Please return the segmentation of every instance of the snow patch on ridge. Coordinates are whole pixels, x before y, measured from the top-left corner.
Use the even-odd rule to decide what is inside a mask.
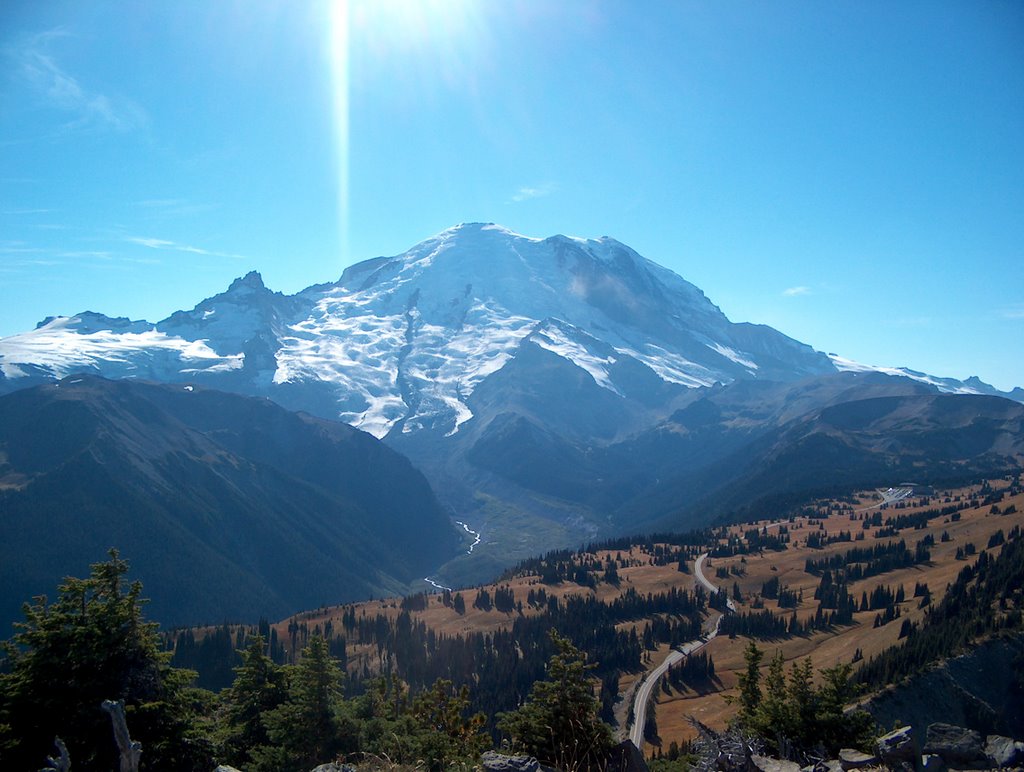
[[[57,317],[36,330],[0,339],[0,360],[8,377],[18,377],[26,375],[16,364],[32,365],[46,369],[54,378],[63,378],[73,372],[84,369],[114,371],[119,377],[138,376],[174,380],[180,373],[200,370],[218,372],[241,369],[245,354],[220,356],[203,340],[191,341],[151,329],[141,332],[120,332],[112,330],[80,331],[75,327],[80,317]]]
[[[741,356],[738,352],[717,342],[709,342],[704,344],[724,357],[742,366],[755,371],[758,369],[758,365],[754,362]]]
[[[898,377],[905,377],[935,387],[942,393],[977,395],[985,392],[965,385],[961,382],[946,378],[941,378],[922,373],[902,367],[892,367],[868,365],[830,353],[829,357],[838,370],[848,372],[875,372]]]
[[[592,353],[578,341],[570,338],[560,326],[551,324],[534,332],[530,339],[540,347],[566,359],[590,374],[596,383],[600,386],[622,396],[610,379],[607,368],[617,360],[613,357],[602,357]]]
[[[666,381],[679,384],[691,388],[697,388],[711,386],[721,381],[710,370],[681,356],[652,343],[646,343],[642,351],[635,354],[636,358],[648,366],[660,377]]]

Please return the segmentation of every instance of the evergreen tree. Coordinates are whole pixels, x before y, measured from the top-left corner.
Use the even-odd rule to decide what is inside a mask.
[[[764,655],[751,639],[744,653],[746,665],[746,670],[740,674],[738,679],[740,710],[740,717],[742,721],[751,721],[761,701],[760,678],[760,663]]]
[[[784,667],[784,660],[781,650],[777,650],[769,664],[765,682],[765,693],[752,717],[751,726],[757,734],[763,737],[774,747],[775,751],[784,754],[786,742],[793,732],[794,718],[791,707],[786,698],[786,685]]]
[[[815,694],[816,704],[814,734],[816,741],[833,753],[844,747],[868,749],[875,734],[875,725],[870,715],[862,710],[844,711],[845,706],[857,696],[851,680],[853,668],[851,663],[842,663],[829,668],[821,670],[822,684]]]
[[[198,712],[204,710],[209,694],[188,688],[196,673],[169,667],[170,653],[160,651],[156,624],[144,621],[140,582],[126,586],[127,562],[111,549],[108,561],[92,565],[89,579],[67,578],[52,605],[42,595],[23,607],[26,621],[17,624],[18,632],[4,646],[6,662],[0,675],[0,768],[32,770],[42,767],[57,735],[65,742],[75,770],[108,770],[116,767],[118,755],[109,716],[99,708],[103,700],[124,700],[129,732],[142,745],[141,770],[189,770],[212,767],[212,747],[199,736]]]
[[[601,768],[612,746],[611,729],[598,718],[599,707],[586,673],[593,668],[586,663],[584,654],[553,629],[550,635],[557,650],[548,662],[547,679],[533,683],[528,701],[514,711],[502,714],[497,727],[511,737],[513,750],[536,756],[541,763],[569,772]]]
[[[262,635],[258,634],[250,640],[248,648],[241,653],[242,663],[236,670],[233,686],[224,693],[224,708],[222,716],[223,734],[223,758],[230,765],[245,767],[251,762],[251,750],[271,743],[262,717],[282,704],[288,695],[284,669],[273,662],[266,652],[266,643]]]
[[[330,656],[326,642],[320,635],[313,635],[304,649],[299,664],[292,667],[287,701],[265,714],[263,720],[271,745],[253,749],[252,755],[256,762],[255,769],[270,772],[304,771],[335,758],[340,751],[347,750],[341,730],[340,713],[342,706],[341,673],[336,660]]]
[[[845,711],[845,706],[856,696],[851,680],[852,664],[844,663],[820,671],[822,685],[815,690],[813,683],[813,667],[810,658],[793,664],[787,681],[784,675],[784,662],[781,652],[777,652],[769,664],[763,697],[758,687],[756,709],[748,709],[754,691],[756,667],[761,661],[761,652],[751,643],[745,652],[747,671],[740,676],[741,708],[738,720],[744,730],[753,732],[767,742],[774,752],[786,758],[798,757],[805,761],[824,752],[833,755],[842,747],[867,748],[873,738],[875,728],[871,717],[862,710]]]
[[[456,691],[451,681],[437,680],[431,689],[416,696],[412,705],[412,713],[420,726],[422,757],[426,759],[432,772],[440,772],[460,761],[473,763],[490,744],[490,738],[483,733],[485,718],[483,714],[478,713],[467,718],[465,714],[469,705],[469,690],[465,685]]]

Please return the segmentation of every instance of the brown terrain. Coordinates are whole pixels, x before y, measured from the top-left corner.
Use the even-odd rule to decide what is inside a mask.
[[[810,657],[816,669],[854,660],[857,650],[866,659],[897,643],[902,620],[920,621],[926,613],[914,596],[915,583],[926,583],[936,604],[962,568],[975,560],[996,531],[1008,532],[1016,525],[1024,526],[1024,493],[1004,497],[998,505],[999,512],[1014,507],[1012,514],[994,514],[992,504],[979,505],[989,492],[1005,491],[1012,481],[995,478],[984,493],[980,484],[952,490],[940,490],[882,506],[879,492],[861,492],[850,500],[817,502],[814,517],[805,514],[783,522],[789,532],[789,546],[784,550],[714,558],[705,561],[704,574],[710,581],[731,591],[735,581],[744,599],[736,604],[739,611],[750,610],[764,583],[774,577],[804,598],[796,610],[801,619],[813,616],[818,604],[812,597],[820,579],[805,572],[805,562],[875,543],[904,540],[910,549],[927,534],[934,537],[930,563],[873,576],[849,586],[856,601],[879,585],[903,587],[906,599],[900,606],[901,618],[877,628],[873,626],[876,611],[857,611],[854,624],[808,635],[757,642],[765,654],[764,663],[779,649],[788,662]],[[443,604],[440,593],[429,595],[426,609],[411,614],[438,633],[452,635],[510,627],[516,613],[538,614],[525,601],[528,592],[544,588],[549,596],[588,593],[610,600],[631,587],[643,593],[660,593],[672,587],[692,589],[696,581],[691,560],[689,573],[680,573],[674,561],[659,567],[644,547],[635,546],[627,550],[601,551],[596,556],[603,562],[617,556],[622,559],[620,587],[601,582],[594,591],[570,582],[544,586],[537,575],[522,575],[485,587],[493,595],[495,587],[508,586],[523,608],[511,613],[479,610],[472,605],[479,588],[462,589],[466,612],[461,615]],[[735,692],[738,671],[743,668],[746,639],[720,635],[705,649],[713,657],[717,679],[703,693],[656,689],[656,718],[663,751],[673,740],[681,744],[696,735],[686,717],[692,716],[714,728],[724,728],[736,709],[728,701]],[[274,625],[280,640],[287,642],[289,623],[304,623],[312,630],[330,621],[336,631],[341,629],[341,614],[354,607],[356,614],[399,616],[399,599],[386,599],[304,612]],[[882,519],[955,505],[960,507],[956,521],[952,515],[933,518],[924,529],[905,528],[895,535],[878,536],[879,527],[864,528],[864,520],[880,512]],[[382,663],[376,647],[352,645],[348,647],[348,670],[379,671]],[[822,548],[809,548],[806,538],[817,531],[834,536],[846,530],[855,538],[863,531],[864,540],[832,543]],[[623,725],[635,685],[643,673],[623,674],[620,680],[622,700],[617,713]],[[724,544],[726,534],[742,537],[750,528],[768,526],[771,534],[779,529],[778,521],[765,520],[758,523],[722,528],[719,541]],[[644,658],[648,672],[662,662],[670,649],[664,645]],[[763,600],[764,607],[788,618],[794,610],[777,608],[776,600]],[[976,553],[958,561],[955,553],[973,543]],[[706,629],[712,628],[717,612],[711,611]],[[625,623],[643,628],[644,619]],[[715,575],[724,568],[729,578]],[[645,756],[655,750],[647,743]],[[948,532],[948,541],[941,541],[943,532]],[[626,737],[624,725],[618,732]]]

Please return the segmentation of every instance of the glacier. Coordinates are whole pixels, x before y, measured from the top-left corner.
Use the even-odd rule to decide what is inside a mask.
[[[765,326],[731,322],[696,286],[612,238],[526,237],[494,224],[470,223],[447,229],[397,256],[372,258],[348,267],[336,282],[313,285],[291,296],[269,290],[255,271],[234,281],[226,291],[154,324],[90,312],[44,320],[36,329],[0,339],[0,392],[82,371],[112,377],[198,384],[273,398],[286,406],[343,421],[379,437],[428,431],[451,437],[473,419],[472,396],[481,383],[497,374],[528,347],[538,347],[584,371],[597,386],[624,400],[637,385],[622,373],[642,371],[663,382],[693,389],[745,379],[788,380],[846,370],[874,370],[919,379],[945,391],[972,393],[985,387],[894,368],[875,368],[825,354]]]

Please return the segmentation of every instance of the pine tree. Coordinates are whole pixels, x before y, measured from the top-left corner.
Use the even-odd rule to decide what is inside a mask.
[[[744,653],[746,665],[746,670],[739,675],[738,682],[740,693],[739,699],[741,708],[740,712],[741,720],[748,721],[752,719],[761,701],[760,678],[760,663],[764,655],[751,639]]]
[[[765,682],[765,692],[752,718],[752,725],[756,733],[772,744],[777,752],[784,752],[784,745],[793,732],[794,718],[791,707],[786,698],[786,684],[784,668],[784,660],[781,650],[777,650],[769,664]]]
[[[223,736],[224,760],[231,765],[245,767],[251,760],[251,750],[271,743],[262,717],[282,704],[288,695],[284,669],[273,662],[266,652],[266,643],[262,635],[257,634],[250,640],[248,648],[241,653],[242,663],[235,671],[235,679],[231,688],[224,693]]]
[[[513,750],[535,756],[541,763],[569,772],[601,768],[612,745],[611,729],[598,718],[599,707],[587,675],[593,666],[587,664],[583,653],[555,631],[551,631],[551,638],[558,651],[548,660],[547,679],[533,683],[528,701],[516,710],[500,715],[497,728],[511,737]]]
[[[333,760],[339,752],[346,748],[339,719],[342,696],[341,673],[336,660],[330,656],[326,642],[320,635],[313,635],[304,649],[299,664],[292,668],[287,701],[264,715],[264,722],[271,745],[253,749],[252,754],[256,762],[255,770],[286,772],[290,770],[301,772],[322,763]]]
[[[420,736],[421,756],[427,759],[429,768],[435,772],[440,772],[459,762],[474,762],[489,745],[489,739],[483,732],[486,719],[482,712],[465,717],[470,700],[468,687],[464,685],[456,691],[451,681],[437,680],[430,689],[416,696],[413,701],[411,711],[421,728]]]
[[[75,770],[112,769],[118,764],[109,716],[99,708],[103,700],[124,700],[131,739],[142,743],[142,769],[187,770],[212,767],[211,745],[199,737],[197,709],[203,707],[205,693],[188,688],[196,673],[169,667],[170,653],[160,651],[156,624],[144,621],[140,582],[126,586],[127,562],[112,548],[109,561],[92,565],[89,579],[69,578],[59,587],[59,596],[51,605],[43,595],[22,607],[26,618],[11,641],[5,642],[6,670],[0,677],[0,755],[4,769],[40,769],[59,735],[66,744]]]

